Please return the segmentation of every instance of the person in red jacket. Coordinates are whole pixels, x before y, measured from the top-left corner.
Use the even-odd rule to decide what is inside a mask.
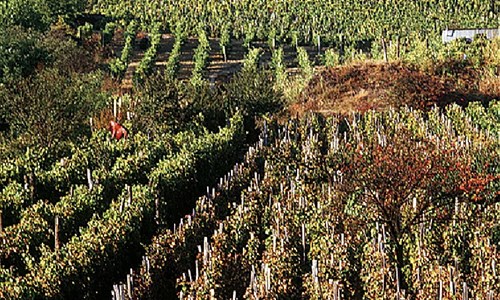
[[[127,138],[128,133],[125,127],[118,123],[113,121],[110,121],[110,130],[112,133],[112,138],[117,138],[115,139],[120,140],[123,136],[123,138]]]

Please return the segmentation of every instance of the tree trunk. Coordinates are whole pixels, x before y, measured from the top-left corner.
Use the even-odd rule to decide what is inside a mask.
[[[405,267],[404,254],[404,247],[399,238],[396,242],[396,257],[397,269],[399,277],[399,285],[401,290],[404,290],[409,299],[413,299],[411,291],[409,290],[409,286],[407,280],[407,279],[403,271],[404,265]]]
[[[396,265],[398,276],[398,281],[399,291],[404,290],[406,295],[405,299],[414,299],[412,292],[409,288],[409,285],[405,273],[402,271],[406,264],[404,253],[404,245],[402,240],[403,234],[401,223],[401,217],[395,217],[391,222],[387,223],[390,235],[393,240],[395,244],[395,255]]]

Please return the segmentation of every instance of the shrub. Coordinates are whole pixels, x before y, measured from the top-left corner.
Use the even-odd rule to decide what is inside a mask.
[[[51,146],[60,141],[71,140],[78,140],[86,135],[90,134],[89,119],[104,106],[106,95],[100,92],[102,77],[101,73],[79,74],[74,73],[69,76],[53,69],[47,69],[34,76],[6,86],[0,89],[0,101],[3,105],[0,110],[4,112],[6,120],[10,125],[11,133],[14,137],[20,137],[28,144],[32,144],[40,146]]]
[[[274,78],[271,72],[257,69],[247,68],[234,76],[229,83],[224,86],[227,94],[225,102],[226,110],[229,114],[233,114],[237,110],[241,110],[246,117],[276,112],[280,110],[284,107],[284,102],[282,93],[274,89]]]
[[[47,59],[48,52],[37,44],[41,37],[41,35],[31,30],[27,30],[18,26],[8,28],[0,28],[0,83],[14,80],[20,77],[24,77],[30,75],[38,64],[43,64]]]

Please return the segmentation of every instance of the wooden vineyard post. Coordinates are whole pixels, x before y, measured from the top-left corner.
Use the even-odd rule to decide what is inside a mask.
[[[455,283],[453,279],[453,269],[450,265],[449,270],[449,286],[450,294],[454,296],[455,294]]]
[[[312,274],[314,282],[315,290],[316,288],[316,293],[318,293],[318,285],[319,281],[318,276],[318,261],[316,260],[312,260]]]
[[[113,100],[113,116],[116,121],[117,115],[117,102],[115,97]]]
[[[131,205],[133,196],[132,191],[132,187],[131,185],[127,185],[128,199],[128,206],[130,206]]]
[[[30,195],[30,198],[33,202],[35,199],[35,180],[36,180],[34,171],[31,171],[27,177],[25,175],[25,189],[29,191]]]
[[[199,276],[199,268],[198,259],[196,259],[195,264],[195,280],[198,280]]]
[[[88,167],[87,170],[87,177],[89,189],[90,191],[94,188],[93,187],[92,172]]]
[[[469,296],[468,289],[466,282],[463,282],[463,288],[462,299],[464,300],[468,300],[468,294]]]
[[[2,214],[2,210],[0,210],[0,234],[2,234],[3,230]],[[4,239],[3,241],[3,237],[1,241],[0,239],[0,243],[3,243]],[[2,264],[2,260],[0,257],[0,265]]]
[[[318,55],[321,55],[321,39],[320,35],[317,35],[317,42],[318,46],[317,44],[318,50]]]
[[[441,300],[443,299],[443,283],[441,279],[439,281],[438,299]]]
[[[118,285],[113,285],[113,289],[111,293],[112,295],[112,299],[115,300],[125,300],[124,285],[122,284],[116,284]]]
[[[159,208],[160,202],[159,204],[159,199],[160,198],[156,197],[155,202],[155,219],[156,225],[159,225],[160,221],[160,213]]]
[[[133,285],[133,269],[130,269],[130,273],[128,274],[127,275],[127,292],[129,299],[132,299],[134,286]]]
[[[398,299],[402,298],[400,296],[400,280],[399,276],[400,276],[397,265],[395,269],[396,277],[396,293],[397,299]]]
[[[54,241],[54,248],[56,253],[56,257],[60,256],[59,255],[59,249],[60,245],[59,240],[59,218],[57,215],[55,218]]]
[[[302,238],[303,257],[304,262],[306,259],[306,242],[305,229],[305,225],[306,224],[302,223],[302,228],[301,232]]]
[[[400,56],[401,44],[400,38],[401,39],[399,35],[397,37],[397,57],[399,60]]]
[[[383,48],[384,62],[386,62],[387,64],[388,60],[387,47],[387,43],[385,38],[386,37],[382,38],[382,46]]]

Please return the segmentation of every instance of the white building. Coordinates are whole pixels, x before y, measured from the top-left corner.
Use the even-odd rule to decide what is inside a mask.
[[[445,43],[452,41],[459,38],[464,38],[468,40],[468,41],[472,41],[476,35],[481,34],[485,35],[487,39],[492,39],[500,36],[500,29],[446,29],[448,30],[443,30],[442,35],[442,42]]]

